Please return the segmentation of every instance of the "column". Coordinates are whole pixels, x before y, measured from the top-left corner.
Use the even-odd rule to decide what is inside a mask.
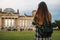
[[[10,18],[10,27],[12,27],[12,18]]]
[[[12,23],[13,21],[12,25],[14,28],[15,24],[15,21],[13,17],[12,19]]]
[[[4,29],[5,27],[5,17],[3,21]]]
[[[2,27],[4,27],[4,18],[2,18]]]
[[[6,22],[6,18],[3,19],[3,23],[4,31],[8,30],[7,29],[6,24],[5,20]]]
[[[2,28],[1,26],[2,30],[4,30],[5,26],[4,28],[4,18],[2,18]]]
[[[15,20],[15,26],[18,27],[18,22],[16,17]]]
[[[24,28],[25,26],[25,19],[23,19],[24,21]]]
[[[15,17],[14,19],[14,28],[15,26]]]
[[[7,27],[9,27],[9,19],[5,19],[7,20]]]

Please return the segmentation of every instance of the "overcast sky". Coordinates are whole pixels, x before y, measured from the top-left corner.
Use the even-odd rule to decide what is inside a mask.
[[[11,8],[15,9],[15,12],[18,8],[20,11],[20,12],[23,11],[30,10],[28,11],[37,10],[38,5],[41,1],[45,1],[48,7],[48,8],[52,15],[54,21],[57,17],[57,19],[60,19],[60,0],[0,0],[0,9],[1,7],[4,11],[5,8]]]
[[[0,8],[4,8],[3,9],[7,8],[11,8],[23,10],[24,9],[25,10],[27,10],[30,9],[28,10],[32,9],[36,9],[39,2],[44,1],[45,1],[48,6],[54,6],[55,8],[56,5],[60,5],[60,0],[0,0]]]

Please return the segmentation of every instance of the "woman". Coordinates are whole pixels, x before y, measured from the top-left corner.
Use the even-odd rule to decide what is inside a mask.
[[[51,15],[48,10],[47,6],[45,2],[41,2],[38,6],[38,9],[35,15],[34,19],[32,23],[33,25],[37,25],[38,24],[39,26],[38,27],[42,27],[43,24],[44,26],[44,20],[45,20],[47,24],[51,23]],[[36,29],[35,40],[51,40],[51,36],[47,37],[43,37],[45,36],[42,37],[41,35],[39,35],[37,26],[36,27]]]

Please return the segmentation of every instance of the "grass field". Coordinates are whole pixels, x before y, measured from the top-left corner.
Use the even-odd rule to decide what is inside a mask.
[[[0,40],[34,40],[34,32],[32,31],[24,31],[20,32],[16,31],[0,31]],[[52,39],[55,40],[60,40],[60,31],[54,31],[53,34]]]

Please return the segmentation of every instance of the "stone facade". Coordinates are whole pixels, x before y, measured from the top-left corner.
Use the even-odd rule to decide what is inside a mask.
[[[32,22],[34,17],[33,13],[34,15],[36,11],[32,11],[32,16],[28,16],[27,14],[24,14],[24,16],[20,16],[19,14],[19,10],[16,10],[18,11],[14,13],[10,12],[4,12],[0,11],[0,30],[19,30],[17,31],[26,30],[35,30],[35,28],[32,24]]]

